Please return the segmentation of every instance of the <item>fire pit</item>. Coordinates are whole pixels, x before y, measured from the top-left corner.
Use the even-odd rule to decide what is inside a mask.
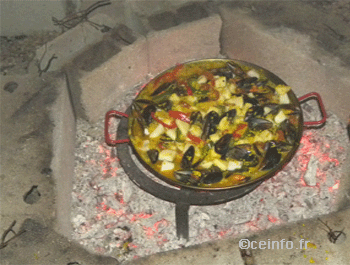
[[[202,200],[201,193],[192,196],[185,191],[172,187],[151,175],[133,156],[127,145],[121,145],[116,151],[105,145],[101,133],[103,129],[103,120],[93,127],[86,122],[79,121],[77,131],[78,137],[76,151],[75,182],[73,192],[72,220],[74,228],[73,238],[92,251],[116,257],[122,261],[155,253],[249,232],[267,229],[273,226],[326,214],[333,211],[335,197],[340,184],[341,172],[348,147],[345,127],[334,114],[328,113],[327,123],[322,129],[305,131],[302,138],[300,148],[289,164],[275,176],[256,188],[260,184],[233,194],[218,195],[211,200]],[[319,120],[317,107],[311,103],[303,104],[304,120]],[[131,103],[138,88],[134,88],[126,98],[116,104],[115,109],[126,110]],[[185,196],[185,203],[176,203],[179,196]],[[141,181],[158,183],[150,188]],[[189,240],[177,239],[178,235],[186,237],[188,232]],[[146,191],[142,190],[131,181],[129,176]],[[190,204],[202,205],[189,208]],[[212,203],[220,205],[204,206]],[[171,189],[171,196],[166,192]]]

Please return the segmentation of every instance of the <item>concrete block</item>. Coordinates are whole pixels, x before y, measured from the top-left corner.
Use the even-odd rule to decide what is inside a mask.
[[[194,3],[189,4],[181,7],[177,9],[177,16],[180,22],[190,22],[208,17],[208,13],[206,9],[204,8],[202,4],[198,2],[194,2]]]
[[[32,63],[31,70],[37,62],[41,60],[40,68],[43,70],[47,65],[49,61],[53,54],[56,54],[57,59],[52,60],[51,64],[48,71],[55,71],[61,69],[61,67],[71,60],[85,49],[87,46],[92,45],[102,40],[102,39],[105,34],[88,22],[84,22],[79,24],[75,27],[67,31],[50,42],[38,49],[36,53],[36,56]],[[103,24],[110,27],[114,27],[115,21],[109,17],[103,14],[97,14],[91,17],[90,21],[101,25]]]
[[[72,189],[74,172],[74,159],[76,128],[74,113],[69,96],[66,80],[62,79],[57,85],[59,94],[51,113],[51,117],[54,123],[53,138],[53,158],[51,162],[51,167],[55,183],[55,213],[56,217],[55,222],[55,230],[69,239],[71,236],[72,227],[70,218]]]
[[[269,70],[274,73],[291,86],[298,97],[310,92],[316,92],[320,93],[323,99],[326,109],[334,112],[345,122],[347,122],[348,116],[348,103],[350,100],[350,70],[341,66],[340,61],[333,56],[317,53],[314,44],[308,36],[287,28],[276,28],[272,29],[262,25],[248,14],[223,8],[220,10],[224,24],[222,31],[222,52],[230,58],[244,60],[261,66]]]
[[[148,41],[149,51],[150,73],[155,74],[179,63],[195,59],[214,58],[219,56],[220,48],[219,38],[221,29],[222,22],[219,15],[214,15],[209,17],[192,22],[173,27],[163,31],[151,32],[146,36]]]
[[[93,123],[104,117],[105,113],[106,112],[114,107],[114,104],[118,98],[125,96],[129,89],[140,83],[145,81],[145,78],[148,73],[147,43],[145,38],[141,36],[132,44],[122,47],[121,51],[97,68],[90,72],[83,73],[79,80],[79,85],[81,90],[81,94],[80,98],[82,107],[88,120]]]
[[[149,24],[152,29],[157,31],[160,30],[164,30],[178,25],[179,23],[174,13],[169,11],[166,11],[159,14],[152,15],[148,18]]]

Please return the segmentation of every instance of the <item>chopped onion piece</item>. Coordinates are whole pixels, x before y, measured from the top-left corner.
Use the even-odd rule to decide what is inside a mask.
[[[166,171],[173,170],[174,168],[174,163],[166,161],[163,161],[161,168],[161,171]]]

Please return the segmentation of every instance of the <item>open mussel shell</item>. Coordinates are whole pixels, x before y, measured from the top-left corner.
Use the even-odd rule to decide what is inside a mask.
[[[186,151],[183,156],[181,162],[181,168],[184,169],[190,169],[192,167],[192,163],[194,158],[195,153],[195,149],[193,145],[191,145]]]
[[[273,142],[269,142],[267,146],[267,149],[264,160],[263,161],[261,170],[270,170],[278,166],[281,160],[282,156],[278,151],[278,149],[275,143]]]
[[[218,113],[214,111],[212,111],[208,113],[205,118],[205,122],[203,128],[203,132],[201,137],[203,140],[207,140],[208,139],[210,135],[214,134],[217,130],[217,125],[218,125],[220,121],[220,117]]]

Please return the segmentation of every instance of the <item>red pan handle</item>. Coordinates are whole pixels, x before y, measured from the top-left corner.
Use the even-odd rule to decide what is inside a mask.
[[[327,115],[321,97],[318,93],[314,92],[312,92],[298,98],[299,102],[302,103],[312,99],[315,99],[317,102],[321,113],[322,119],[318,121],[310,121],[304,122],[304,127],[307,128],[315,127],[319,127],[324,124],[325,124],[327,117]]]
[[[120,143],[125,143],[131,141],[128,139],[115,140],[110,138],[109,129],[110,119],[113,118],[119,118],[124,117],[128,118],[128,115],[119,111],[111,110],[112,111],[108,111],[105,116],[105,140],[106,144],[113,147]]]

